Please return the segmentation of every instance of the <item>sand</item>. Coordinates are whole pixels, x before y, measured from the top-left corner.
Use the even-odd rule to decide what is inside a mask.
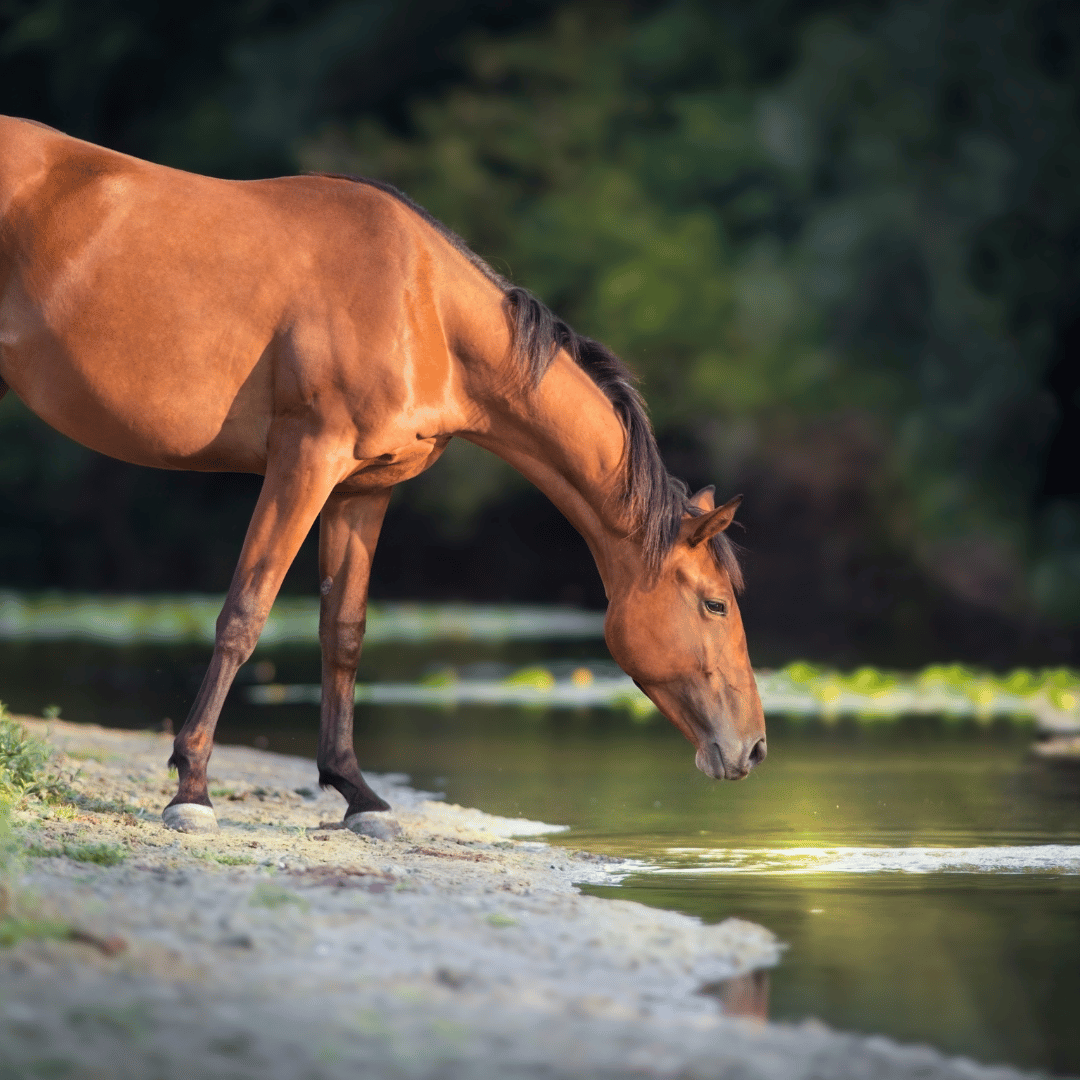
[[[627,866],[540,840],[555,827],[443,803],[408,786],[403,776],[371,776],[372,786],[393,804],[403,835],[387,841],[357,835],[337,825],[345,805],[337,793],[318,791],[314,762],[247,748],[218,746],[209,771],[221,832],[194,836],[164,829],[159,814],[175,789],[165,770],[167,736],[34,720],[26,723],[54,746],[82,806],[76,811],[31,805],[15,814],[20,837],[39,853],[20,864],[18,891],[24,913],[61,920],[74,935],[29,939],[0,952],[0,1077],[175,1078],[417,1078],[614,1077],[837,1078],[1012,1078],[1020,1073],[944,1057],[933,1050],[832,1031],[816,1021],[787,1025],[724,1014],[715,994],[753,1013],[765,970],[779,961],[783,945],[764,927],[732,918],[712,927],[677,913],[580,894],[577,883],[616,880]],[[110,867],[70,857],[98,844],[122,861]]]

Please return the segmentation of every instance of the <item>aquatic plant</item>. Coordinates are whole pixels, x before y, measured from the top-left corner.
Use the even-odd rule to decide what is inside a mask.
[[[519,670],[503,680],[503,685],[510,687],[528,687],[540,691],[546,691],[552,689],[557,682],[552,672],[541,666],[531,666]]]
[[[951,720],[971,718],[984,722],[999,717],[1027,723],[1033,720],[1080,725],[1080,673],[1069,669],[1017,669],[1003,676],[957,664],[932,666],[912,675],[865,665],[849,673],[798,660],[777,671],[757,671],[758,688],[766,714],[830,721],[851,715],[861,722],[874,723],[914,714],[936,714]],[[606,708],[627,712],[633,723],[647,723],[658,714],[654,705],[624,674],[606,671],[611,662],[596,662],[596,670],[580,665],[565,673],[535,664],[500,677],[468,678],[451,668],[442,668],[417,683],[396,682],[357,684],[356,701],[378,705],[402,704],[445,708],[468,704],[554,708]],[[320,686],[267,684],[247,688],[248,701],[258,704],[302,703],[319,704]]]
[[[798,717],[852,715],[869,722],[913,714],[936,714],[955,719],[969,717],[984,721],[1000,716],[1024,721],[1080,711],[1080,673],[1069,669],[1018,669],[1003,675],[971,668],[961,664],[932,665],[915,674],[904,674],[866,666],[848,674],[799,661],[773,672],[758,672],[758,685],[766,711]]]
[[[111,644],[147,643],[166,644],[189,642],[212,645],[223,597],[214,595],[150,596],[117,597],[63,594],[30,595],[0,591],[0,640],[41,641],[83,640]],[[601,639],[603,635],[603,613],[550,606],[440,604],[398,603],[371,603],[368,608],[365,640],[368,645],[395,642],[423,643],[442,640],[496,642],[523,640]],[[318,644],[319,600],[315,597],[278,597],[260,637],[261,645]]]

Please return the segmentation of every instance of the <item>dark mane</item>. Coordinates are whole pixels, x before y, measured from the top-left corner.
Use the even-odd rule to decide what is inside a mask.
[[[684,513],[695,511],[688,505],[689,493],[686,483],[671,476],[662,461],[644,402],[636,387],[636,375],[604,344],[577,333],[531,293],[507,280],[467,246],[462,238],[393,185],[369,178],[325,173],[321,175],[374,187],[398,200],[420,216],[504,294],[506,311],[512,326],[512,355],[530,386],[537,386],[560,348],[565,350],[609,398],[627,433],[625,502],[631,518],[637,521],[646,565],[655,570],[676,542]],[[734,545],[722,531],[710,541],[713,555],[728,574],[734,588],[741,591],[744,580]]]

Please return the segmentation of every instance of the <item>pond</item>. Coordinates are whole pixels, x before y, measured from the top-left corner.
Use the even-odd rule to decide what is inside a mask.
[[[1080,770],[1049,766],[1030,757],[1033,728],[998,720],[982,724],[924,716],[881,724],[770,719],[768,760],[743,783],[715,784],[694,770],[692,749],[666,721],[601,709],[547,709],[470,705],[454,709],[362,704],[357,709],[357,746],[362,764],[373,771],[400,771],[455,802],[572,826],[553,842],[638,859],[641,865],[620,882],[590,890],[684,911],[712,921],[736,914],[771,927],[790,947],[764,989],[772,1019],[818,1018],[837,1027],[934,1045],[948,1052],[1062,1073],[1080,1073],[1080,789]],[[15,711],[39,712],[56,703],[66,719],[129,727],[152,727],[183,720],[208,658],[205,646],[108,646],[71,642],[8,643],[0,643],[0,696]],[[586,636],[558,641],[453,641],[377,645],[366,650],[360,675],[367,680],[414,682],[445,667],[498,673],[534,664],[604,667],[603,645]],[[218,739],[314,756],[318,708],[309,704],[255,705],[246,699],[252,683],[310,684],[318,681],[318,655],[309,645],[260,649],[225,708]]]

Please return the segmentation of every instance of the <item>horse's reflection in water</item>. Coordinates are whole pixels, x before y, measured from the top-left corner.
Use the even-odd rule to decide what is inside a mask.
[[[698,992],[716,998],[723,1013],[728,1016],[750,1018],[764,1022],[768,1019],[770,974],[767,969],[761,969],[732,978],[706,984]]]

